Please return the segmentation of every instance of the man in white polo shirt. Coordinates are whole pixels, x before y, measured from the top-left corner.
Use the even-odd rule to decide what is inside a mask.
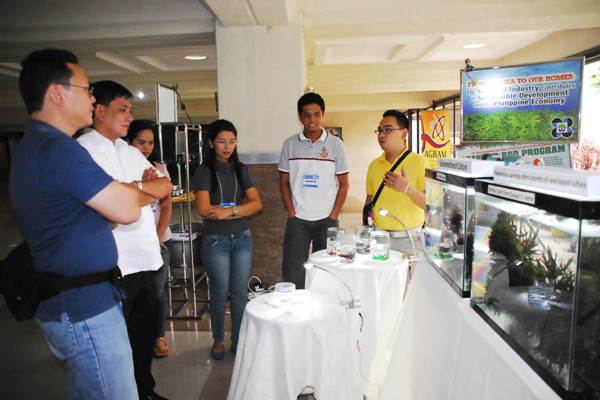
[[[149,202],[143,209],[139,220],[129,225],[118,225],[113,230],[118,252],[118,264],[123,276],[123,288],[125,295],[123,302],[123,310],[132,350],[135,377],[140,400],[159,400],[164,398],[154,392],[155,383],[151,371],[158,300],[154,283],[154,272],[163,265],[153,212]],[[93,129],[86,132],[78,140],[81,145],[86,148],[96,163],[114,179],[123,182],[137,182],[140,190],[157,200],[171,195],[172,186],[168,178],[164,177],[151,165],[137,148],[128,145],[123,139],[133,118],[131,114],[131,92],[121,85],[111,80],[94,83],[95,96]]]
[[[302,130],[285,141],[281,153],[278,168],[280,176],[280,187],[283,203],[287,213],[287,220],[283,248],[283,280],[294,283],[298,289],[303,289],[305,284],[305,270],[303,266],[309,255],[311,243],[313,252],[326,248],[326,236],[327,228],[337,226],[340,212],[346,198],[349,187],[348,173],[349,169],[343,143],[338,137],[328,134],[321,124],[325,109],[324,99],[316,93],[308,93],[299,98],[297,106],[299,119],[303,126]]]

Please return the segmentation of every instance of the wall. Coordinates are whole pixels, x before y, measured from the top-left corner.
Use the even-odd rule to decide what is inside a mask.
[[[262,281],[272,285],[282,280],[281,274],[283,239],[285,230],[286,218],[285,210],[282,204],[279,189],[279,177],[276,164],[256,164],[248,165],[250,172],[263,203],[263,210],[248,219],[253,238],[254,253],[253,258],[252,275],[259,277]]]
[[[296,130],[296,102],[303,93],[305,72],[304,49],[301,24],[298,20],[286,26],[258,27],[223,27],[218,21],[216,25],[218,78],[218,102],[220,118],[229,119],[235,124],[238,131],[243,133],[243,140],[240,140],[239,151],[245,153],[270,153],[280,151],[281,143]]]
[[[382,151],[377,141],[377,137],[373,131],[377,128],[380,121],[385,110],[377,111],[351,112],[325,112],[324,126],[338,127],[342,127],[342,134],[349,162],[350,170],[349,181],[350,179],[350,190],[344,208],[343,212],[361,212],[366,197],[365,186],[367,170],[371,161],[380,155]]]

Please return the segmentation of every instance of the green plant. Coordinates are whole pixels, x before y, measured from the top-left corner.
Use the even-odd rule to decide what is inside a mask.
[[[579,109],[570,110],[566,112],[555,112],[549,109],[533,109],[529,110],[505,110],[488,113],[478,113],[466,114],[463,119],[463,141],[487,142],[520,141],[544,141],[553,140],[560,141],[565,139],[554,139],[551,135],[551,121],[557,117],[561,118],[571,117],[574,123],[572,127],[574,134],[568,140],[577,140],[579,129]]]
[[[537,231],[532,231],[522,227],[518,229],[517,224],[514,217],[505,212],[500,212],[492,227],[488,243],[490,250],[501,254],[506,257],[508,269],[510,286],[528,286],[532,284],[537,276],[539,276],[540,269],[533,260],[538,253],[535,248],[537,244]]]
[[[553,285],[557,291],[572,292],[574,288],[574,274],[569,268],[573,260],[572,256],[564,263],[559,263],[549,248],[536,262],[539,271],[545,271],[544,277],[546,278],[547,282]]]

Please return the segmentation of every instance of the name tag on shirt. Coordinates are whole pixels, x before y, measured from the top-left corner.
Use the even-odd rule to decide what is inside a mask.
[[[223,208],[233,207],[237,205],[236,202],[224,202],[220,203],[220,206],[225,207]]]
[[[318,188],[318,182],[319,176],[317,175],[304,175],[303,178],[303,187],[311,187]]]

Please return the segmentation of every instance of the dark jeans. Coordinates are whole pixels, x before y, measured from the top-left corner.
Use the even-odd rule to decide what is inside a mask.
[[[123,311],[128,331],[132,352],[135,378],[140,399],[145,399],[154,392],[155,381],[152,375],[151,370],[156,329],[157,309],[158,302],[153,271],[145,271],[123,276],[123,288],[126,297],[123,301]]]
[[[295,283],[297,289],[304,289],[305,285],[305,272],[304,263],[308,260],[311,242],[312,242],[312,251],[315,252],[326,248],[326,240],[327,228],[332,227],[337,227],[339,222],[328,217],[321,220],[313,221],[308,221],[300,219],[296,217],[292,217],[287,219],[283,248],[283,263],[282,267],[283,281]]]
[[[157,314],[157,318],[156,337],[164,337],[166,328],[167,306],[167,289],[168,269],[170,265],[172,250],[172,240],[168,240],[163,243],[167,248],[166,250],[161,248],[161,254],[163,261],[163,266],[158,270],[154,272],[154,276],[157,294],[158,307]]]

